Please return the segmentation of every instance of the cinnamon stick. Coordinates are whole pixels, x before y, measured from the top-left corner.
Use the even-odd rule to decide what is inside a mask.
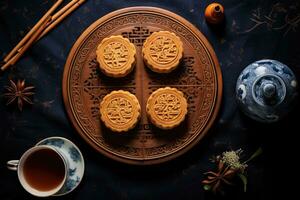
[[[61,16],[63,13],[70,9],[73,5],[79,1],[80,0],[73,0],[71,1],[65,6],[57,12],[52,16],[51,20],[50,24],[51,23]]]
[[[4,59],[4,62],[8,62],[14,55],[29,39],[41,26],[47,19],[57,8],[63,1],[64,0],[58,0],[46,13],[37,23],[26,35],[15,47]]]
[[[19,49],[17,54],[4,65],[1,68],[2,71],[6,70],[9,66],[14,65],[27,50],[36,40],[40,35],[45,28],[48,22],[51,18],[50,14],[46,19],[36,31],[25,45]]]
[[[76,0],[73,2],[71,2],[63,8],[63,12],[58,11],[52,18],[51,22],[50,23],[43,32],[38,39],[38,40],[48,33],[50,31],[66,17],[76,9],[83,3],[86,1],[84,0]],[[68,6],[68,8],[66,9],[64,9],[64,8]],[[60,13],[60,17],[59,15]]]
[[[37,41],[45,35],[50,31],[59,23],[72,12],[76,9],[83,3],[86,1],[84,0],[73,0],[57,12],[51,17],[51,15],[56,8],[61,4],[63,0],[58,0],[44,16],[39,21],[30,31],[19,43],[6,57],[4,60],[6,62],[1,68],[2,72],[10,66],[15,64],[25,52],[33,43]]]

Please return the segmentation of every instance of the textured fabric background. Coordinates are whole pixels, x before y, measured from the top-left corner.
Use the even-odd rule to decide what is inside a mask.
[[[13,68],[0,75],[0,93],[4,93],[4,85],[8,84],[9,79],[25,79],[27,83],[36,87],[33,106],[26,106],[21,113],[14,107],[5,107],[5,99],[0,96],[0,199],[35,199],[23,190],[17,179],[17,174],[6,169],[6,160],[18,159],[24,151],[42,139],[51,136],[62,136],[70,139],[79,146],[85,158],[86,166],[85,175],[81,184],[73,193],[56,199],[202,199],[206,200],[217,199],[252,200],[271,199],[278,194],[291,194],[293,186],[289,181],[297,178],[296,151],[298,151],[297,129],[299,125],[299,106],[284,120],[275,124],[261,124],[253,121],[243,115],[237,107],[234,94],[236,79],[245,66],[257,60],[267,58],[278,60],[290,66],[299,78],[300,68],[300,26],[300,2],[296,0],[233,0],[219,1],[225,6],[226,22],[224,29],[214,30],[208,27],[203,16],[205,7],[213,1],[203,0],[88,0],[44,38],[31,48]],[[111,160],[98,153],[82,140],[73,128],[64,109],[61,87],[64,65],[71,47],[82,32],[92,23],[109,12],[122,8],[137,5],[157,6],[170,10],[189,20],[208,38],[214,48],[219,60],[223,74],[224,90],[222,105],[219,116],[207,137],[186,154],[172,161],[158,166],[140,167],[125,165]],[[263,147],[264,152],[262,156],[250,163],[248,170],[249,183],[247,193],[243,193],[241,184],[237,186],[224,197],[217,197],[204,192],[200,183],[204,176],[203,173],[212,167],[209,158],[226,150],[243,148],[247,157],[259,147]],[[54,2],[47,0],[0,0],[0,57],[4,57],[19,41]]]

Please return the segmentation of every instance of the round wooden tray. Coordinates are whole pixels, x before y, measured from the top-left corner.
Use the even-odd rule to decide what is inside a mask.
[[[116,160],[130,164],[145,165],[160,163],[174,158],[184,153],[196,144],[207,132],[213,123],[219,110],[222,93],[222,80],[221,71],[215,54],[210,44],[197,28],[181,17],[169,11],[152,7],[130,7],[113,12],[98,20],[85,30],[74,45],[69,55],[65,66],[63,80],[63,94],[65,106],[72,123],[80,135],[93,147],[104,155]],[[153,31],[166,30],[176,33],[181,38],[184,48],[184,58],[178,69],[168,74],[158,74],[151,71],[144,65],[141,53],[141,48],[144,41]],[[187,119],[178,127],[167,132],[154,127],[147,118],[145,109],[147,99],[154,90],[166,86],[175,87],[184,93],[188,101],[188,112]],[[136,128],[124,134],[120,134],[109,131],[100,121],[99,110],[99,104],[104,96],[114,90],[120,89],[129,91],[137,96],[141,105],[142,116]],[[137,63],[134,71],[124,78],[119,79],[109,78],[100,72],[96,57],[96,49],[101,40],[112,35],[122,35],[134,43],[137,49]]]

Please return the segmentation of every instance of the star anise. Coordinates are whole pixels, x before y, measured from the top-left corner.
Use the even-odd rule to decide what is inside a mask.
[[[232,185],[231,180],[237,172],[237,170],[225,165],[225,163],[220,160],[218,162],[218,167],[217,172],[210,171],[205,173],[207,175],[207,179],[203,180],[202,183],[208,190],[212,190],[215,193],[220,190],[223,184],[224,183],[228,185]]]
[[[17,101],[17,104],[20,111],[22,111],[24,103],[25,102],[30,103],[28,104],[33,104],[32,99],[31,101],[30,96],[34,95],[34,92],[30,91],[35,88],[32,86],[25,87],[25,80],[18,80],[16,84],[14,81],[10,80],[10,85],[5,87],[7,91],[4,95],[8,100],[6,105],[8,105],[16,101]]]

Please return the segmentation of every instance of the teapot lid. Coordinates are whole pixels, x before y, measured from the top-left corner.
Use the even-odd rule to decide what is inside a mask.
[[[259,60],[249,65],[243,70],[238,79],[236,85],[236,98],[239,105],[246,114],[253,119],[263,122],[276,122],[287,114],[295,102],[295,99],[297,95],[297,81],[293,71],[284,64],[275,60]]]

